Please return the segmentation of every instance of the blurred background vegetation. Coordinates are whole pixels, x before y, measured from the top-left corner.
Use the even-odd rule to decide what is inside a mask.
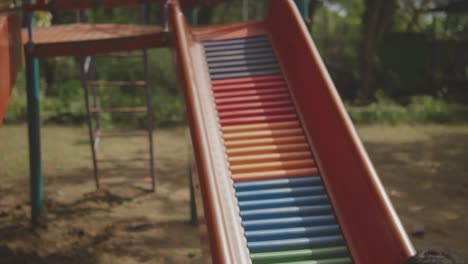
[[[312,36],[346,105],[353,120],[358,123],[468,123],[468,1],[451,0],[309,0],[309,24]],[[41,110],[44,123],[81,124],[86,120],[82,88],[80,84],[78,60],[74,58],[55,58],[41,61]],[[150,51],[150,62],[155,124],[161,127],[184,123],[184,106],[170,49],[159,49]],[[229,0],[213,5],[200,7],[192,12],[192,24],[219,24],[242,21],[245,10],[241,0]],[[139,80],[143,74],[142,60],[126,58],[96,58],[97,80]],[[104,107],[144,105],[143,89],[130,87],[112,88],[100,87],[100,105]],[[130,8],[92,10],[88,12],[90,23],[135,23],[137,10]],[[24,74],[20,74],[6,118],[5,123],[22,123],[26,121],[26,103]],[[75,23],[75,13],[60,13],[36,12],[38,26],[46,27],[52,24]],[[136,118],[132,115],[109,114],[102,117],[110,125],[139,127],[144,125],[144,117]],[[248,20],[259,20],[263,18],[268,0],[249,0],[248,5]],[[159,24],[161,8],[153,4],[147,11],[151,15],[150,24]]]

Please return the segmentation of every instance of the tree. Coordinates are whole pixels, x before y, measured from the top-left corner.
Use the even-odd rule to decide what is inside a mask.
[[[369,101],[374,91],[371,89],[375,67],[378,63],[378,53],[383,41],[385,34],[392,25],[393,20],[397,5],[397,0],[365,0],[365,10],[362,16],[362,48],[360,58],[360,78],[361,86],[358,94],[359,98],[365,102]]]

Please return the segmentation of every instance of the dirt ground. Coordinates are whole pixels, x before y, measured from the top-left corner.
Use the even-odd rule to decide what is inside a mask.
[[[146,140],[135,138],[120,140],[112,139],[102,143],[103,157],[117,159],[118,162],[103,164],[101,172],[105,183],[102,191],[95,191],[90,160],[89,146],[85,128],[45,127],[42,131],[44,172],[47,218],[41,227],[33,229],[29,225],[27,142],[26,126],[9,126],[0,128],[0,263],[11,264],[34,263],[89,263],[93,264],[124,263],[203,263],[197,231],[189,222],[189,200],[187,166],[188,145],[185,128],[169,129],[156,132],[157,193],[147,192],[149,185],[147,163],[139,161],[124,162],[125,159],[146,156]],[[468,257],[468,127],[418,126],[367,126],[359,127],[359,131],[393,202],[417,249],[432,248],[448,249],[462,258]]]

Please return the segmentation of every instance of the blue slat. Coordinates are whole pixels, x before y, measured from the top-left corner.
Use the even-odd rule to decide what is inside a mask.
[[[342,235],[337,235],[333,236],[324,236],[301,238],[281,240],[274,240],[254,242],[247,242],[248,246],[251,252],[260,252],[280,250],[290,250],[299,249],[314,248],[319,248],[344,245],[344,241]]]
[[[273,53],[271,47],[260,47],[256,48],[248,49],[228,50],[212,52],[206,52],[206,57],[210,58],[214,57],[225,56],[229,56],[246,54],[267,53]]]
[[[296,197],[290,197],[275,199],[269,199],[257,200],[245,201],[239,202],[239,206],[241,210],[247,210],[262,209],[282,207],[293,206],[309,205],[328,204],[328,199],[327,195],[323,194],[323,195],[308,196]]]
[[[279,218],[299,216],[309,216],[318,215],[331,214],[332,210],[330,205],[316,205],[314,206],[299,206],[301,207],[296,206],[279,208],[265,209],[252,210],[242,211],[240,213],[242,220],[257,220],[264,219]]]
[[[323,186],[314,186],[312,187],[301,187],[285,188],[271,189],[256,191],[252,191],[238,192],[237,197],[239,201],[253,200],[262,199],[270,199],[290,197],[299,196],[310,195],[314,195],[325,194]]]
[[[276,59],[272,56],[273,57],[247,58],[236,60],[230,60],[218,62],[213,62],[208,65],[209,69],[215,69],[219,67],[243,66],[249,65],[268,64],[277,64],[277,63]]]
[[[317,216],[295,217],[289,217],[285,218],[273,219],[255,220],[243,221],[243,226],[246,231],[259,230],[273,229],[278,228],[285,228],[305,226],[309,226],[328,225],[336,223],[335,219],[333,215],[325,215],[321,216]]]
[[[262,241],[277,240],[290,239],[304,237],[326,236],[333,235],[340,235],[341,233],[339,226],[335,224],[331,225],[327,225],[312,227],[299,227],[295,228],[275,229],[268,230],[250,231],[244,232],[248,242]]]
[[[312,176],[314,177],[304,177],[290,178],[270,180],[261,181],[243,182],[234,184],[235,190],[239,192],[241,191],[258,190],[263,189],[280,188],[298,186],[313,186],[322,185],[320,177]]]
[[[234,50],[237,49],[248,49],[260,47],[268,47],[270,46],[268,42],[269,41],[265,39],[264,41],[241,43],[227,45],[209,46],[205,46],[205,50],[208,52],[212,52],[221,51],[228,49]]]
[[[206,58],[207,60],[208,65],[211,65],[211,63],[220,62],[227,62],[235,60],[250,60],[257,59],[274,58],[274,54],[272,50],[271,52],[258,53],[254,54],[242,54],[230,56],[218,57]]]
[[[213,80],[225,79],[238,78],[245,77],[262,76],[277,75],[280,71],[279,67],[278,69],[266,70],[262,70],[247,72],[235,73],[219,74],[215,74],[209,76]]]

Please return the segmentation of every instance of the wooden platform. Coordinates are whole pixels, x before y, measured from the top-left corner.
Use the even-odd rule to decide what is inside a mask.
[[[76,1],[66,0],[40,0],[33,4],[23,3],[23,11],[27,12],[40,10],[55,11],[72,11],[90,9],[101,8],[99,7],[110,8],[128,6],[146,3],[157,3],[164,4],[166,0],[80,0]],[[179,0],[182,7],[187,8],[191,7],[200,3],[202,1],[194,0]],[[208,5],[213,4],[221,0],[203,0],[203,3]]]
[[[73,24],[69,25],[62,25],[45,28],[38,28],[34,29],[32,38],[34,45],[32,52],[33,56],[39,58],[63,56],[83,56],[126,51],[156,48],[165,46],[164,39],[161,27],[155,26],[129,25],[117,24]],[[23,30],[23,43],[27,45],[28,39],[27,30]]]

